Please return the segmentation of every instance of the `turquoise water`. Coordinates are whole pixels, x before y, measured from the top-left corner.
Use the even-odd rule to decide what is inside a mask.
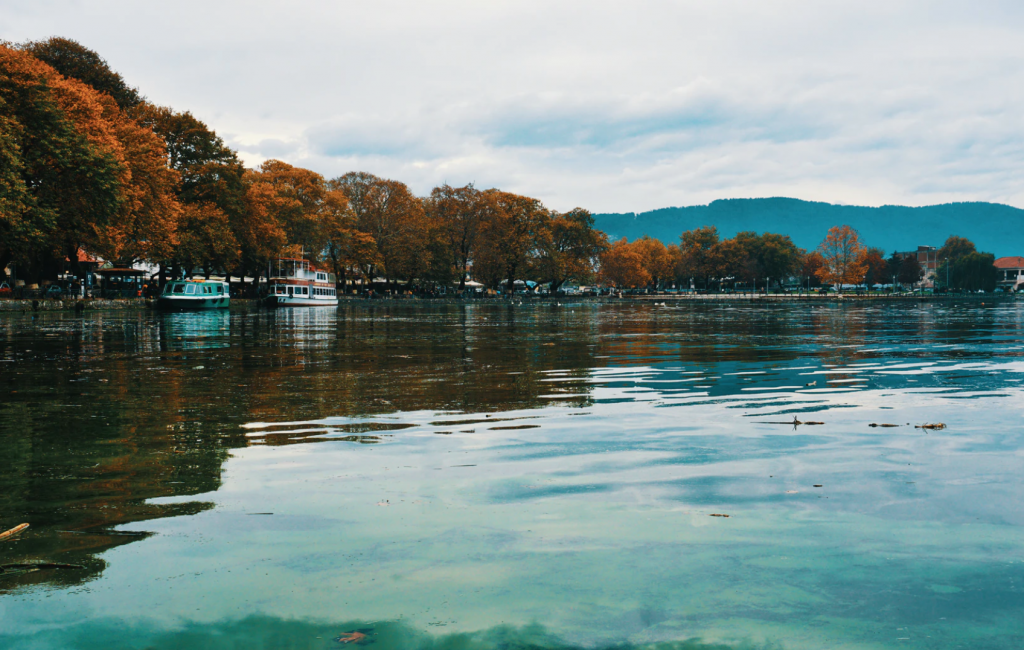
[[[328,648],[351,644],[388,648],[1024,648],[1024,440],[1021,433],[1024,311],[1015,304],[943,306],[535,306],[370,307],[243,314],[101,314],[4,317],[0,322],[0,441],[13,463],[3,477],[0,529],[26,521],[33,527],[13,541],[0,542],[0,563],[63,562],[83,567],[0,574],[0,641],[11,648]]]

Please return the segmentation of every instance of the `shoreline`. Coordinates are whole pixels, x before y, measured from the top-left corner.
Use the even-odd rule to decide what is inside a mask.
[[[374,305],[397,304],[409,305],[464,304],[499,305],[512,303],[516,305],[614,304],[633,303],[637,304],[654,303],[749,303],[766,304],[812,303],[823,304],[896,303],[944,303],[963,302],[982,303],[1011,302],[1016,300],[1015,296],[1006,294],[896,295],[740,294],[644,294],[640,295],[610,296],[518,296],[512,301],[500,298],[421,297],[409,296],[366,298],[362,297],[339,297],[339,307],[347,304]],[[87,299],[83,300],[19,299],[0,299],[0,314],[12,313],[95,311],[132,311],[155,310],[155,299]],[[249,311],[264,308],[259,300],[232,298],[229,311]]]

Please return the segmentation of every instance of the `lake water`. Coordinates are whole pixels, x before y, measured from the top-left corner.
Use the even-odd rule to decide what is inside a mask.
[[[0,316],[0,531],[28,521],[32,528],[0,545],[0,565],[47,561],[80,566],[0,573],[0,646],[7,648],[330,648],[372,644],[375,649],[659,648],[680,650],[921,648],[1016,649],[1024,646],[1024,307],[1004,303],[916,305],[389,305],[247,313],[163,314],[126,312]]]

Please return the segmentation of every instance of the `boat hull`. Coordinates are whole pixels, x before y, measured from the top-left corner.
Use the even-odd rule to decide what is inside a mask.
[[[230,304],[230,298],[225,295],[203,296],[175,296],[158,296],[156,305],[158,309],[169,311],[181,311],[227,309]]]
[[[319,298],[298,297],[283,295],[271,295],[266,298],[266,305],[273,308],[292,307],[336,307],[338,304],[338,298]]]

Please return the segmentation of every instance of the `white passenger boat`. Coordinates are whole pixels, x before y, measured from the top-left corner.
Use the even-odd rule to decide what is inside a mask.
[[[175,310],[192,310],[225,309],[229,307],[230,295],[228,283],[222,280],[209,280],[201,278],[194,278],[190,280],[174,280],[165,284],[163,290],[157,299],[157,307],[162,309]]]
[[[279,259],[272,267],[268,287],[267,305],[275,307],[306,306],[336,306],[338,302],[335,284],[335,275],[315,268],[308,261],[300,259]]]

